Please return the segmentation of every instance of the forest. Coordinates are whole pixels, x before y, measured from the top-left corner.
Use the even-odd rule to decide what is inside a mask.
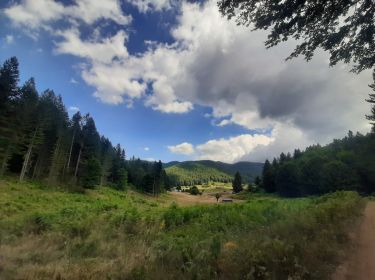
[[[363,135],[358,132],[355,136],[350,130],[348,135],[342,139],[336,139],[331,143],[325,146],[315,145],[308,147],[304,152],[296,149],[292,155],[289,153],[281,153],[279,157],[272,160],[272,162],[266,160],[263,168],[261,185],[267,193],[276,193],[282,196],[293,197],[297,197],[313,195],[320,195],[340,190],[349,190],[368,195],[375,192],[375,133],[370,133]]]
[[[125,148],[118,144],[114,146],[109,139],[98,133],[93,117],[88,114],[83,115],[77,111],[70,119],[61,97],[48,89],[39,94],[36,88],[35,80],[31,78],[22,85],[19,85],[19,65],[16,57],[12,57],[3,63],[0,69],[0,177],[7,173],[18,174],[20,182],[26,179],[42,180],[51,185],[63,185],[72,189],[89,188],[106,185],[123,191],[130,183],[141,191],[156,194],[169,188],[167,177],[160,161],[152,163],[133,158],[126,160]]]
[[[230,174],[221,171],[215,168],[207,166],[199,162],[184,162],[166,168],[166,172],[170,180],[171,186],[184,186],[201,185],[207,183],[211,181],[216,182],[231,182],[233,178]]]

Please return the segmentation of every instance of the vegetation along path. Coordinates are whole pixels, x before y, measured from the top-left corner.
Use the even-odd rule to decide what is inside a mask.
[[[357,234],[355,242],[357,245],[349,259],[341,266],[339,268],[335,274],[332,280],[364,280],[375,279],[375,202],[369,202],[365,210],[364,214],[364,218]]]

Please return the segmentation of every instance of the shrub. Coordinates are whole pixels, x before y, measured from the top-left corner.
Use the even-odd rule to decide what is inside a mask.
[[[194,186],[190,188],[189,193],[192,195],[198,195],[200,193],[198,188],[195,186]]]

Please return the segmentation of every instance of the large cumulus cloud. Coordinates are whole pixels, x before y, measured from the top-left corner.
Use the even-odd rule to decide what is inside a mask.
[[[293,49],[293,42],[288,42],[281,46],[267,50],[263,45],[266,35],[263,31],[251,32],[249,28],[242,27],[221,17],[214,1],[209,0],[202,4],[196,4],[185,2],[173,8],[180,9],[176,25],[169,30],[176,42],[169,44],[150,42],[147,52],[130,56],[126,47],[128,37],[125,31],[121,30],[116,34],[107,38],[81,39],[78,29],[72,28],[57,33],[56,52],[78,56],[87,61],[82,68],[82,78],[88,84],[96,88],[94,95],[102,101],[111,104],[131,103],[135,99],[142,99],[145,105],[164,113],[184,113],[194,110],[194,104],[210,107],[217,125],[222,126],[235,124],[260,131],[271,131],[272,140],[263,145],[246,145],[246,153],[242,153],[234,159],[260,160],[278,153],[317,142],[324,143],[335,137],[341,137],[348,129],[366,131],[369,127],[364,117],[369,108],[364,100],[369,92],[367,85],[371,80],[370,74],[365,72],[357,76],[348,72],[349,67],[339,65],[334,68],[329,68],[327,55],[320,51],[309,64],[300,58],[289,61],[284,60]],[[154,5],[149,1],[141,1],[138,8],[145,13],[151,8],[161,11],[165,8],[172,8],[171,1],[161,0]],[[118,11],[115,4],[104,16],[114,12],[116,22],[129,23],[129,18]],[[203,153],[206,158],[217,159],[216,150],[204,145],[206,151],[215,151]],[[62,7],[54,5],[55,14],[62,14]],[[50,20],[51,14],[42,15],[41,20]],[[92,18],[87,16],[83,19],[89,23]],[[27,18],[21,14],[16,20]],[[243,137],[241,141],[250,141],[248,137]],[[218,144],[214,140],[207,145]],[[234,144],[225,146],[230,150]],[[77,1],[83,5],[86,1]],[[98,14],[94,19],[104,15]]]

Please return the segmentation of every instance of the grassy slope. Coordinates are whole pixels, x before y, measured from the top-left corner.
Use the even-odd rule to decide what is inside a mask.
[[[0,279],[194,279],[239,279],[248,274],[250,279],[270,279],[276,273],[279,279],[286,279],[288,275],[296,279],[324,279],[332,270],[332,264],[345,238],[346,227],[361,213],[363,202],[355,193],[343,192],[315,199],[311,198],[289,200],[272,197],[253,197],[246,203],[227,205],[208,205],[185,207],[171,206],[168,194],[156,199],[130,192],[126,193],[104,188],[89,191],[85,194],[74,194],[36,184],[26,183],[21,184],[9,180],[0,182]]]

